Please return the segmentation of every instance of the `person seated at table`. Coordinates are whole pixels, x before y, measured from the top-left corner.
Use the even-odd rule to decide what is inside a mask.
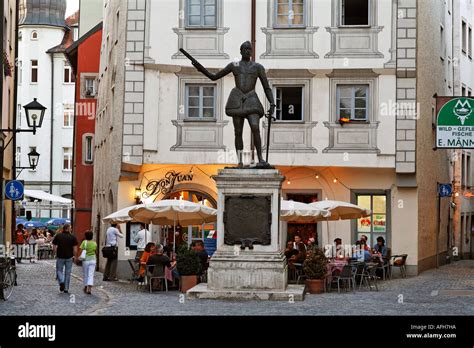
[[[364,249],[369,251],[371,250],[370,245],[369,247],[367,240],[368,242],[368,237],[365,235],[361,235],[360,241],[362,245],[363,244]]]
[[[307,242],[307,250],[313,250],[313,249],[317,248],[317,245],[314,237],[310,237]]]
[[[171,268],[171,263],[169,258],[164,253],[164,247],[159,243],[156,247],[152,248],[151,254],[150,254],[146,263],[146,266],[154,266],[149,268],[149,272],[154,276],[165,276],[165,271],[164,267]],[[156,288],[155,284],[152,284],[153,288]],[[155,268],[156,265],[156,270]]]
[[[369,250],[365,249],[365,244],[364,246],[362,239],[361,241],[357,241],[356,244],[357,256],[358,260],[365,262],[370,262],[372,258],[372,255]]]
[[[196,240],[198,241],[194,241],[191,245],[192,250],[194,250],[199,258],[201,262],[201,272],[203,273],[207,270],[208,266],[209,255],[206,251],[204,246],[204,242],[201,240]]]
[[[288,261],[288,264],[289,268],[294,269],[295,267],[294,263],[302,264],[304,261],[306,257],[306,247],[304,243],[303,244],[302,239],[300,235],[297,234],[294,236],[293,249],[297,252],[292,255]]]
[[[344,249],[342,243],[342,239],[338,237],[334,239],[333,257],[338,259],[342,259],[345,258],[344,255]]]
[[[156,252],[156,248],[155,243],[151,242],[149,242],[145,247],[144,251],[140,259],[139,278],[138,280],[140,284],[144,281],[146,268],[147,263],[150,256]]]
[[[285,255],[287,260],[288,260],[293,256],[297,254],[298,254],[298,250],[294,249],[293,242],[288,240],[286,248],[284,252]]]
[[[379,236],[377,239],[377,244],[375,244],[373,250],[374,248],[375,253],[379,254],[383,259],[387,259],[386,258],[388,254],[388,249],[385,245],[385,240],[383,237]]]

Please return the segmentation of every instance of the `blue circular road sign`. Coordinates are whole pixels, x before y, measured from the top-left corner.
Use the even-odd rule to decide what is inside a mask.
[[[22,200],[24,195],[24,185],[22,181],[14,180],[10,181],[7,181],[5,187],[5,195],[6,199],[15,201],[20,200]]]

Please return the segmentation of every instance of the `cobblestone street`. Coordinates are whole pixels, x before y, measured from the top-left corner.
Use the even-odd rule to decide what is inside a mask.
[[[18,265],[18,284],[9,300],[0,304],[0,315],[183,315],[474,315],[474,260],[462,261],[425,272],[418,276],[404,279],[396,278],[390,281],[379,282],[379,292],[363,290],[355,293],[327,293],[319,295],[307,295],[304,302],[278,302],[194,300],[184,300],[178,291],[148,293],[127,282],[101,282],[102,274],[96,273],[97,286],[90,297],[82,292],[82,268],[74,266],[69,295],[60,293],[55,278],[54,261],[48,260],[34,264],[24,263]]]

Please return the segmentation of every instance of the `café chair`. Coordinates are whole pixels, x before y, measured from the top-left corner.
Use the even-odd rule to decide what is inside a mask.
[[[391,267],[391,268],[395,267],[400,269],[400,271],[402,278],[405,278],[407,276],[406,271],[406,262],[408,255],[406,254],[403,254],[399,255],[394,255],[391,257],[393,261]],[[390,273],[390,279],[392,279],[392,270]]]

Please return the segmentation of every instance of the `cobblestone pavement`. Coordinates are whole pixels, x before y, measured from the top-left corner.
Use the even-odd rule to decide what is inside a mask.
[[[69,295],[60,293],[55,279],[54,260],[42,260],[35,264],[23,263],[18,265],[18,285],[8,301],[0,303],[0,315],[181,315],[474,315],[474,260],[465,260],[433,270],[427,271],[418,276],[403,279],[395,278],[389,281],[379,282],[379,292],[363,290],[352,293],[340,293],[334,292],[317,295],[307,295],[305,301],[292,303],[284,301],[274,302],[245,301],[187,300],[176,291],[148,293],[127,282],[102,282],[102,274],[96,273],[96,286],[92,295],[85,295],[82,291],[82,268],[74,266]]]

